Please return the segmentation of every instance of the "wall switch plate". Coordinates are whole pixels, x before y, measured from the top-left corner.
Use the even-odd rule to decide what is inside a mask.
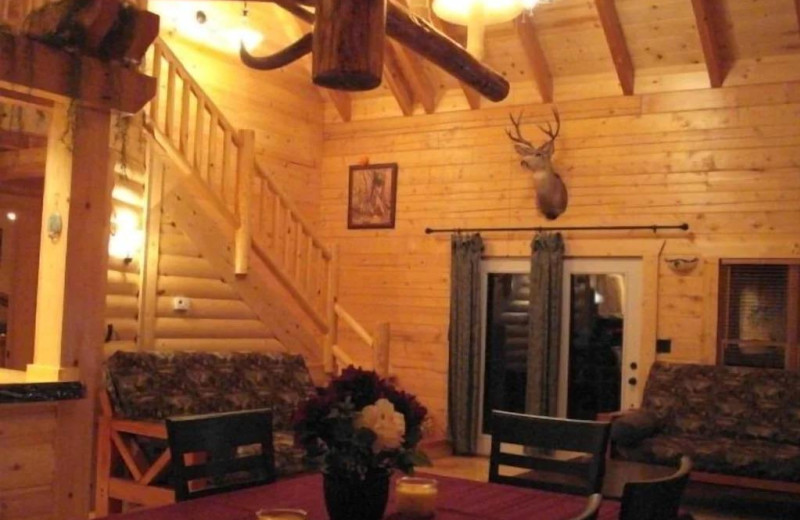
[[[174,297],[172,301],[172,305],[173,311],[178,312],[188,312],[191,308],[191,300],[186,297],[182,297]]]
[[[671,339],[657,339],[656,344],[656,352],[660,354],[671,353]]]

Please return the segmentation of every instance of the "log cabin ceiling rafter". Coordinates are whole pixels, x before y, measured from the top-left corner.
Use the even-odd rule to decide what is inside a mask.
[[[619,18],[616,6],[616,0],[594,0],[603,30],[607,41],[622,90],[625,95],[633,95],[634,89],[634,80],[635,72],[630,53]]]
[[[717,88],[722,86],[729,69],[729,63],[724,55],[723,42],[724,27],[718,0],[692,0],[692,5],[696,21],[697,28],[703,52],[711,86]]]
[[[399,62],[393,42],[386,42],[384,52],[384,66],[383,79],[397,102],[402,112],[405,116],[409,116],[413,115],[414,105],[414,96],[399,64]]]
[[[432,0],[428,1],[428,8],[430,12],[430,20],[431,24],[444,34],[464,47],[466,42],[458,38],[451,25],[437,17],[433,11],[432,6]],[[459,81],[460,87],[464,95],[471,110],[478,110],[481,106],[481,95],[464,82]]]
[[[516,30],[521,44],[528,61],[532,75],[544,103],[552,103],[554,94],[553,78],[547,58],[540,44],[531,15],[523,14],[514,21]]]
[[[386,42],[394,48],[398,64],[404,75],[417,101],[419,101],[426,113],[430,114],[435,112],[438,99],[434,83],[431,79],[422,62],[422,58],[414,52],[406,48],[402,45],[392,40]],[[408,8],[407,0],[397,0],[403,7]]]
[[[800,31],[800,0],[794,0],[796,16],[797,16],[797,23],[798,31]]]

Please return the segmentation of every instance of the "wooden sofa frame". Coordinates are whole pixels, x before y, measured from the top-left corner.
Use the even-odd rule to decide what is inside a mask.
[[[757,478],[706,472],[692,470],[690,477],[690,481],[726,486],[774,492],[779,492],[796,494],[800,494],[800,483],[796,483]],[[615,412],[597,413],[597,420],[612,422],[627,412],[621,411]],[[608,454],[609,459],[613,458],[613,441],[609,443]],[[617,459],[623,461],[626,459]]]
[[[106,391],[102,390],[99,397],[100,405],[100,413],[98,421],[95,508],[96,517],[102,517],[112,513],[122,512],[122,507],[125,502],[149,506],[167,505],[176,501],[173,489],[155,485],[155,480],[169,467],[171,456],[168,448],[161,452],[155,461],[150,464],[134,436],[141,436],[153,439],[163,440],[166,446],[167,433],[164,421],[139,421],[115,418],[110,399]],[[122,463],[132,477],[126,478],[112,475],[113,469]]]

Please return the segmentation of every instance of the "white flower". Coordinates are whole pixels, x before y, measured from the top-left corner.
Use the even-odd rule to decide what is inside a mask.
[[[385,398],[377,400],[375,404],[364,407],[355,420],[355,428],[368,428],[375,433],[377,437],[373,444],[372,449],[376,454],[382,451],[400,448],[404,439],[405,427],[404,415],[396,411],[393,404]]]

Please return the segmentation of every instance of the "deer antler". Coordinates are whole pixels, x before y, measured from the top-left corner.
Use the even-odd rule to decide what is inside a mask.
[[[513,125],[515,130],[516,136],[511,133],[507,128],[505,131],[509,138],[514,142],[528,146],[532,148],[536,147],[529,141],[523,138],[521,133],[520,126],[524,112],[522,110],[516,120],[513,115],[514,114],[509,114],[509,117]]]
[[[542,125],[537,125],[540,130],[548,136],[550,137],[550,141],[553,142],[559,134],[561,122],[560,121],[560,116],[557,108],[553,107],[552,109],[556,123],[556,128],[554,132],[550,123],[551,122],[547,122],[547,126],[546,130]]]

